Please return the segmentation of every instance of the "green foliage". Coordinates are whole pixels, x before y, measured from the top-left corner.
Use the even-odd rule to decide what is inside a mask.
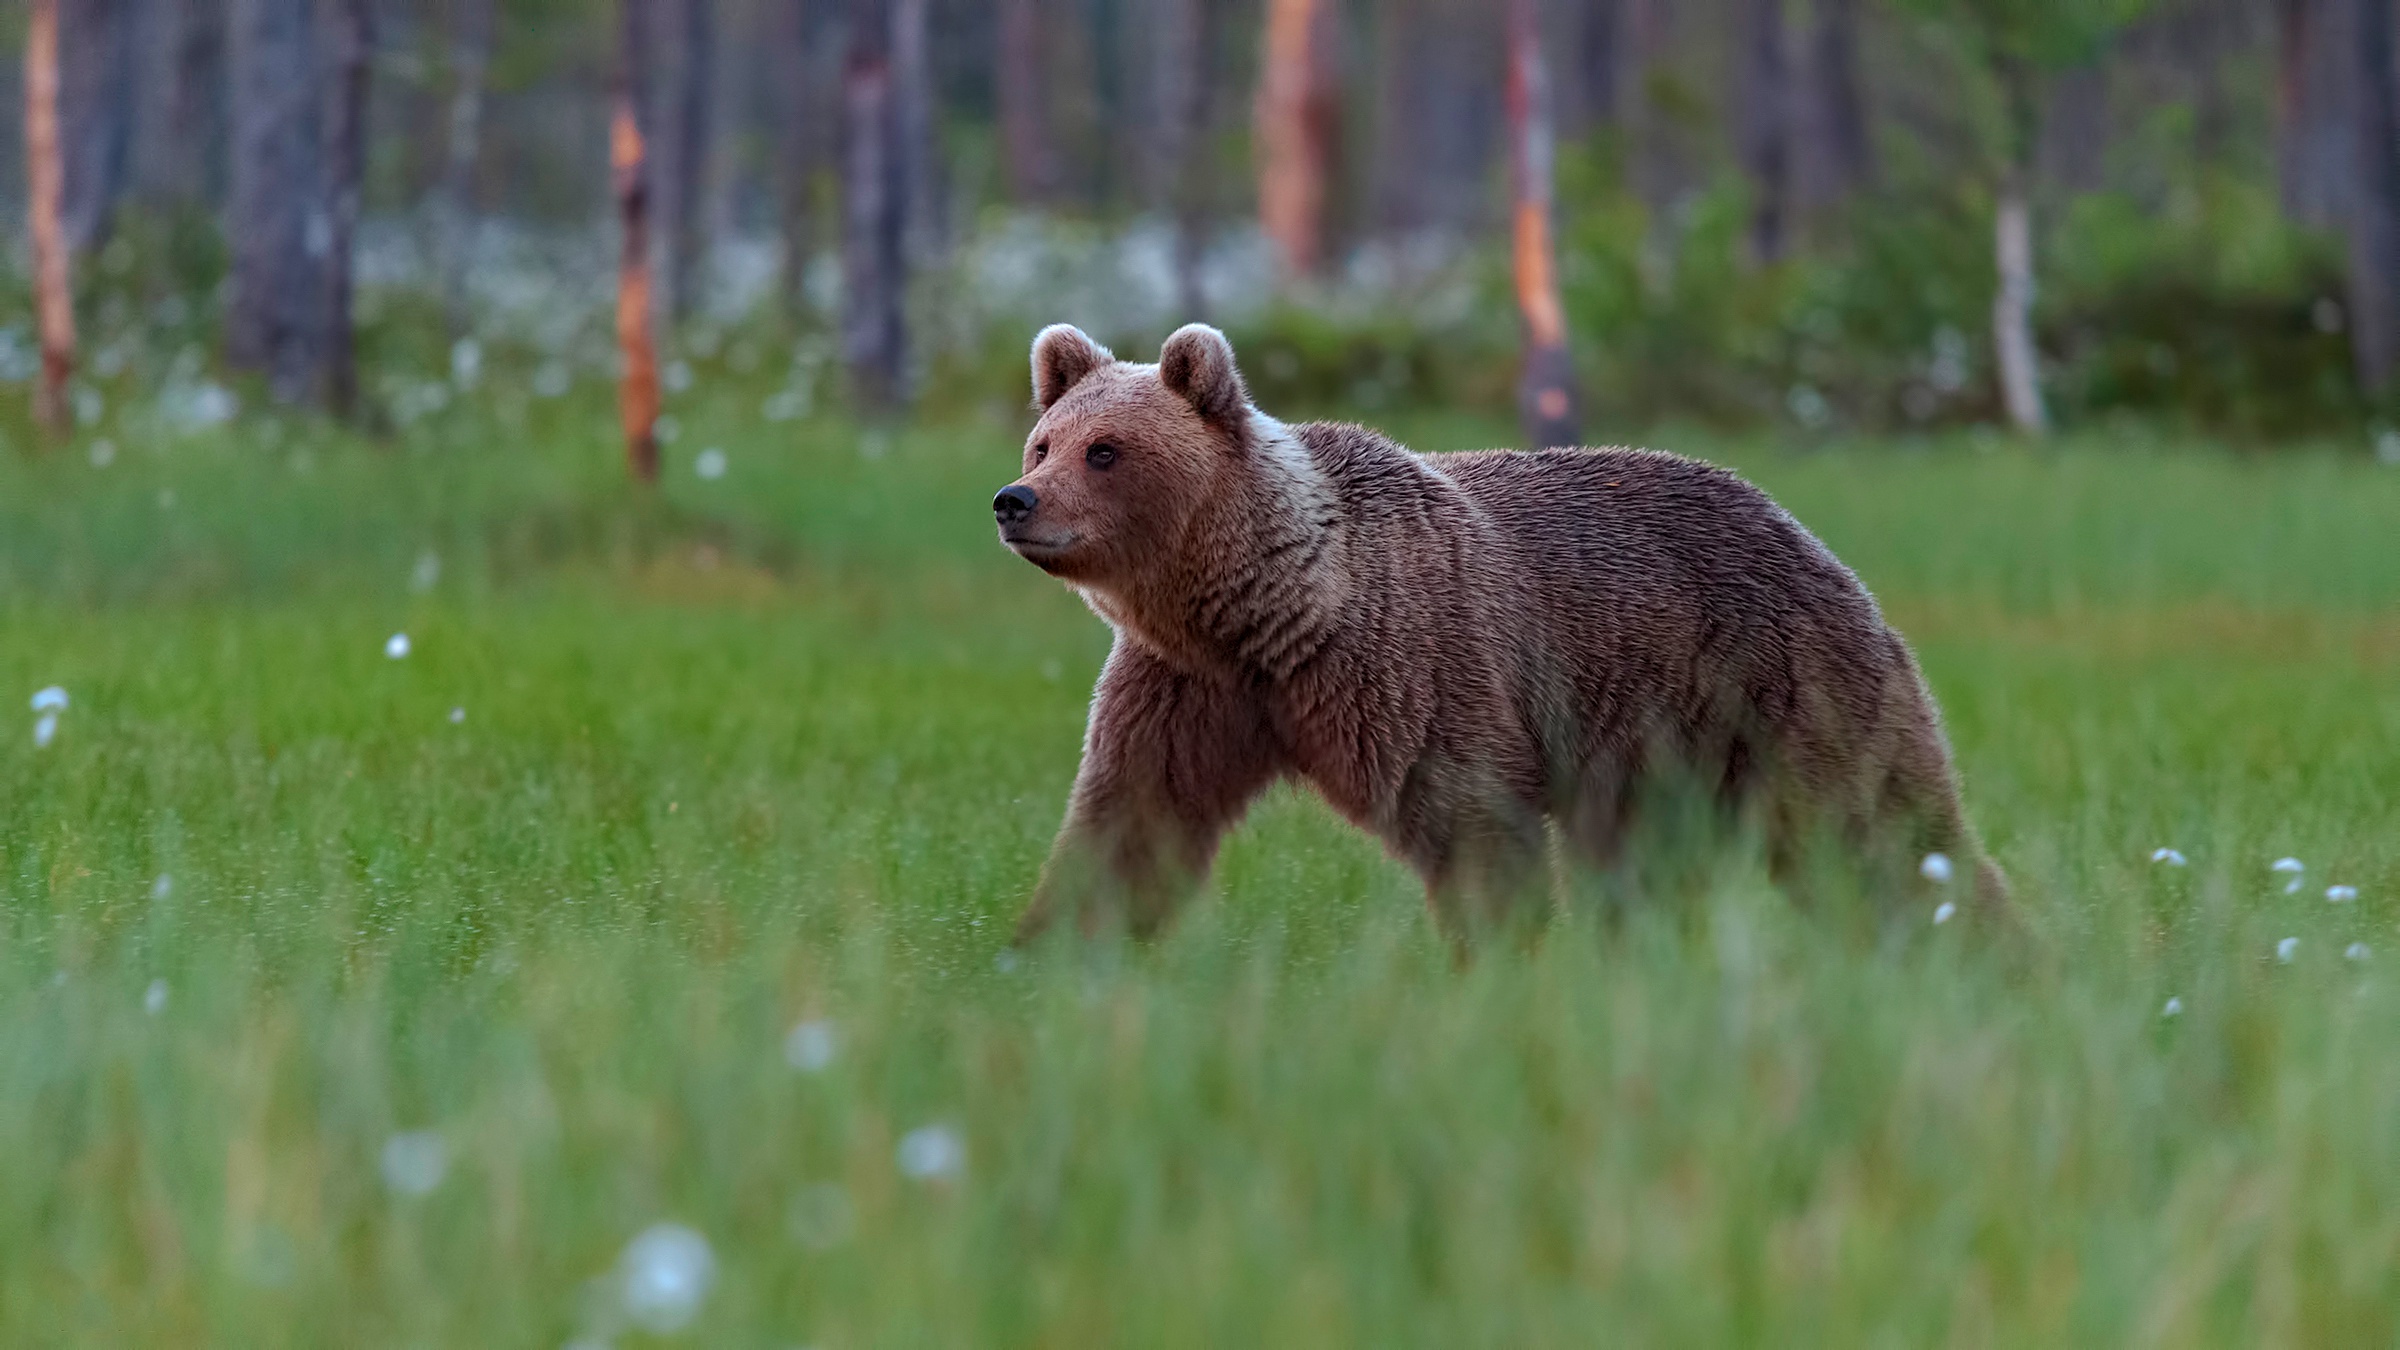
[[[1975,811],[2055,949],[2029,970],[2007,967],[1925,916],[1796,912],[1739,856],[1696,868],[1689,889],[1612,925],[1583,917],[1454,969],[1404,872],[1311,801],[1276,794],[1229,845],[1214,892],[1156,949],[1050,950],[1003,969],[998,945],[1059,817],[1105,632],[1074,600],[993,545],[985,503],[1014,462],[1016,417],[870,432],[839,421],[760,422],[756,394],[713,365],[670,406],[685,426],[654,501],[622,486],[603,385],[506,412],[514,368],[498,357],[481,390],[367,447],[310,426],[251,420],[92,466],[81,454],[0,457],[0,753],[0,1339],[12,1344],[649,1344],[609,1310],[617,1259],[636,1232],[670,1220],[704,1233],[719,1263],[690,1344],[1544,1344],[1641,1343],[2378,1344],[2400,1334],[2400,1197],[2396,843],[2400,472],[2317,453],[2256,462],[2186,445],[2080,442],[2039,454],[1677,443],[1739,464],[1853,562],[1918,646],[1960,749]],[[378,1157],[397,1130],[442,1137],[447,1173],[421,1197],[390,1189]],[[933,1122],[964,1140],[963,1174],[921,1182],[895,1166],[900,1137]],[[839,1052],[818,1072],[789,1068],[782,1040],[800,1018],[829,1019]],[[1389,424],[1429,449],[1506,439],[1505,421]],[[55,681],[73,696],[53,745],[32,746],[24,696]],[[2287,852],[2308,860],[2308,893],[2282,895],[2265,864]],[[729,451],[723,480],[692,473],[700,445]]]

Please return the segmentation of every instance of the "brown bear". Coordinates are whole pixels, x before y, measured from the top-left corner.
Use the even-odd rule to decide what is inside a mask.
[[[1253,407],[1225,336],[1197,323],[1170,336],[1155,366],[1122,362],[1073,326],[1044,329],[1031,351],[1037,422],[1023,449],[1023,475],[993,501],[1003,543],[1078,592],[1116,634],[1096,691],[1067,817],[1017,935],[1028,941],[1066,912],[1086,930],[1155,931],[1204,877],[1221,836],[1274,780],[1299,778],[1421,874],[1436,921],[1457,941],[1505,920],[1546,891],[1553,830],[1568,863],[1611,869],[1654,788],[1681,784],[1763,831],[1771,866],[1788,876],[1816,836],[1914,887],[1947,882],[1952,858],[1984,914],[2006,907],[2006,887],[1964,819],[1940,719],[1908,648],[1858,579],[1788,513],[1733,473],[1671,454],[1618,448],[1418,455],[1365,428],[1328,422],[1289,426]]]

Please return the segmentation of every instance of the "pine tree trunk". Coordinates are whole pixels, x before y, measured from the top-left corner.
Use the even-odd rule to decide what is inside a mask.
[[[645,154],[650,172],[651,221],[661,255],[655,280],[659,315],[673,321],[689,316],[694,302],[705,241],[701,200],[710,141],[709,92],[714,33],[712,0],[655,0],[646,6],[656,80],[644,110]]]
[[[325,200],[320,88],[316,68],[314,0],[234,0],[229,15],[229,96],[233,112],[232,175],[227,227],[232,253],[232,290],[227,315],[226,351],[233,365],[265,372],[272,395],[283,403],[306,403],[322,397],[323,269],[334,242]]]
[[[1584,0],[1577,7],[1580,19],[1575,48],[1580,85],[1576,102],[1580,124],[1586,129],[1617,125],[1623,114],[1626,34],[1622,0]]]
[[[78,254],[90,252],[103,242],[125,185],[131,156],[135,97],[134,68],[135,0],[68,0],[61,8],[58,28],[59,66],[58,120],[64,169],[62,216],[69,249]]]
[[[354,258],[361,205],[367,143],[365,121],[373,39],[371,0],[329,0],[329,50],[326,55],[325,164],[330,240],[322,265],[326,306],[319,342],[325,400],[336,415],[349,418],[356,410],[358,392],[353,321]]]
[[[998,0],[996,19],[995,86],[1007,181],[1012,198],[1023,204],[1048,201],[1058,189],[1059,167],[1051,141],[1044,96],[1041,0]]]
[[[1323,49],[1328,35],[1325,0],[1268,0],[1264,51],[1255,114],[1261,225],[1275,248],[1286,278],[1313,275],[1324,262],[1326,213],[1335,110],[1332,91],[1323,86],[1331,54]]]
[[[906,349],[903,303],[906,281],[904,174],[899,144],[900,118],[892,62],[892,13],[890,0],[852,0],[850,48],[844,73],[843,242],[844,284],[842,326],[844,356],[858,401],[867,410],[882,412],[896,408],[903,397]]]
[[[2348,322],[2358,383],[2371,396],[2387,392],[2400,359],[2400,96],[2396,96],[2394,19],[2391,0],[2354,0],[2354,174],[2348,212],[2349,292]]]
[[[76,340],[69,267],[69,251],[61,218],[64,177],[59,129],[59,0],[30,0],[25,64],[28,209],[35,264],[36,307],[41,351],[41,371],[35,397],[36,420],[52,432],[64,431],[68,421],[66,386],[74,365]]]
[[[653,334],[649,200],[650,183],[642,125],[645,0],[620,0],[620,46],[611,120],[610,153],[612,183],[621,231],[616,322],[620,364],[619,413],[629,473],[638,482],[654,482],[659,474],[659,456],[655,430],[660,403],[656,354]]]
[[[1202,248],[1202,202],[1198,155],[1205,106],[1207,34],[1205,0],[1159,0],[1155,34],[1157,125],[1152,168],[1154,201],[1169,215],[1174,232],[1173,261],[1178,309],[1184,321],[1199,321],[1206,313],[1201,274]]]
[[[775,40],[782,57],[777,63],[775,156],[778,164],[779,212],[785,259],[784,276],[787,302],[796,314],[806,305],[807,270],[816,248],[814,184],[818,161],[813,78],[817,72],[812,0],[779,0]]]
[[[1794,175],[1806,181],[1801,195],[1814,205],[1833,205],[1873,180],[1874,160],[1859,65],[1856,0],[1816,0],[1814,28],[1810,40],[1807,78],[1809,115],[1801,122],[1809,137],[1808,173]]]
[[[1510,125],[1514,280],[1524,331],[1524,361],[1520,384],[1520,411],[1527,443],[1534,448],[1576,445],[1580,440],[1565,317],[1557,282],[1552,229],[1552,190],[1555,138],[1535,0],[1510,0],[1508,12],[1507,107]]]
[[[2357,151],[2354,143],[2355,63],[2350,60],[2352,16],[2350,0],[2277,0],[2277,168],[2283,210],[2294,220],[2325,228],[2345,222]]]
[[[1753,192],[1750,233],[1751,253],[1758,262],[1770,264],[1782,260],[1788,248],[1791,217],[1794,103],[1782,0],[1743,0],[1737,21],[1739,144]]]
[[[493,31],[494,0],[456,0],[451,47],[451,87],[442,193],[442,290],[447,327],[454,338],[464,336],[472,327],[466,286],[474,235],[474,190],[476,169],[481,156],[484,93]]]
[[[947,229],[942,213],[943,196],[935,115],[927,0],[892,0],[892,64],[900,180],[902,187],[904,245],[912,268],[937,263],[947,245]]]

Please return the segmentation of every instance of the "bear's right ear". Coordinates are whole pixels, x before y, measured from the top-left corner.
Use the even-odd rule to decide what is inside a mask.
[[[1045,412],[1077,384],[1096,370],[1114,360],[1113,355],[1073,325],[1056,323],[1042,330],[1033,343],[1031,358],[1035,408]]]
[[[1176,330],[1162,347],[1159,365],[1161,378],[1170,390],[1185,398],[1205,420],[1232,427],[1248,405],[1248,395],[1228,340],[1219,329],[1195,322]]]

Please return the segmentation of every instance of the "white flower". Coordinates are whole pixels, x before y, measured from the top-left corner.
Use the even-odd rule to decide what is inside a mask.
[[[2288,963],[2294,959],[2299,945],[2299,939],[2295,936],[2290,936],[2282,939],[2276,945],[2276,956],[2279,962]]]
[[[705,480],[714,480],[723,478],[728,468],[728,457],[721,448],[711,447],[701,451],[695,458],[694,469],[697,476]]]
[[[2151,862],[2174,867],[2184,867],[2187,862],[2185,855],[2171,847],[2161,847],[2152,853]]]
[[[384,643],[384,651],[387,658],[396,660],[406,658],[411,652],[411,641],[406,633],[395,633]]]
[[[715,1277],[715,1260],[708,1242],[700,1233],[679,1224],[662,1223],[645,1230],[628,1245],[619,1262],[620,1292],[624,1310],[632,1321],[654,1334],[673,1333],[692,1322]]]
[[[2333,903],[2346,903],[2355,901],[2358,897],[2358,889],[2353,885],[2335,885],[2327,888],[2325,893],[2327,901]]]
[[[662,372],[662,383],[669,392],[680,393],[690,388],[694,379],[692,367],[684,360],[676,359],[668,362]]]
[[[37,719],[33,731],[33,740],[37,749],[49,747],[55,737],[59,720],[57,713],[45,713]]]
[[[31,710],[36,713],[54,712],[66,709],[70,701],[67,691],[61,686],[52,685],[35,692],[30,701]]]
[[[912,1130],[901,1139],[897,1151],[897,1163],[902,1173],[919,1180],[953,1180],[963,1173],[966,1161],[965,1146],[956,1130],[944,1124],[932,1124]]]
[[[2369,959],[2371,955],[2371,949],[2364,942],[2353,942],[2345,950],[2345,958],[2353,962],[2363,962]]]
[[[381,1174],[389,1188],[402,1195],[420,1196],[428,1193],[440,1184],[446,1173],[448,1159],[445,1141],[437,1131],[428,1129],[397,1133],[388,1138],[380,1152],[379,1163]]]
[[[831,1022],[819,1019],[807,1019],[794,1026],[784,1042],[784,1056],[790,1067],[803,1072],[817,1072],[829,1067],[837,1055],[838,1039],[835,1027]]]
[[[144,997],[144,1008],[147,1013],[154,1016],[164,1011],[169,1000],[169,987],[164,978],[152,980],[146,990]]]
[[[2283,891],[2287,894],[2296,894],[2302,889],[2305,866],[2298,858],[2286,856],[2277,860],[2270,867],[2271,872],[2289,878]]]
[[[1956,914],[1956,906],[1954,902],[1945,901],[1937,907],[1933,917],[1933,922],[1937,925],[1944,924]]]
[[[1926,879],[1936,884],[1948,884],[1953,878],[1953,867],[1951,859],[1944,853],[1935,852],[1925,855],[1920,866],[1920,873]]]
[[[164,901],[172,892],[174,883],[171,874],[161,873],[154,880],[150,893],[153,901]]]
[[[2179,1016],[2183,1011],[2183,1004],[2179,997],[2171,997],[2166,1000],[2161,1012],[2162,1018],[2173,1018]]]

